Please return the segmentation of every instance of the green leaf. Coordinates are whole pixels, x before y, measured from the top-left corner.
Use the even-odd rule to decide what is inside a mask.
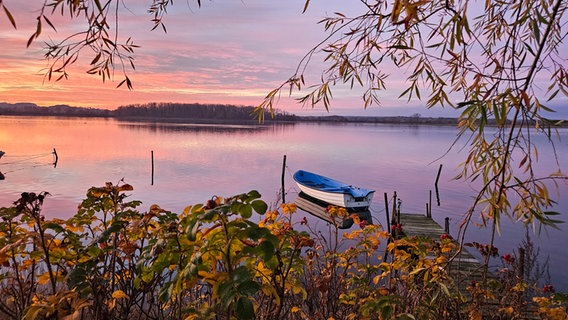
[[[237,292],[241,295],[247,296],[251,296],[257,292],[260,288],[260,285],[256,282],[252,280],[248,280],[239,284],[237,287]]]
[[[193,241],[197,240],[196,239],[197,233],[199,230],[199,225],[200,225],[199,221],[195,220],[192,220],[186,229],[186,233],[188,240]]]
[[[96,257],[100,255],[102,251],[98,246],[90,246],[89,248],[88,246],[87,252],[90,257]]]
[[[251,279],[251,276],[249,270],[244,266],[240,266],[233,271],[231,275],[232,280],[236,283],[241,283],[247,281]]]
[[[248,298],[244,297],[240,297],[237,301],[235,308],[236,314],[238,319],[246,320],[249,319],[253,319],[254,317],[254,308],[252,303]]]
[[[51,229],[58,233],[64,232],[65,230],[61,225],[53,222],[47,222],[44,224],[44,228],[47,229]]]
[[[116,221],[112,223],[112,224],[109,228],[103,231],[99,237],[98,236],[97,242],[100,243],[104,242],[108,240],[111,234],[119,232],[124,226],[124,225],[128,223],[124,221]]]
[[[252,215],[252,207],[249,205],[242,205],[240,208],[239,212],[243,219],[249,219]]]
[[[471,100],[469,101],[461,102],[457,103],[457,104],[456,108],[458,109],[463,108],[468,106],[473,105],[479,102],[478,100]]]
[[[260,193],[256,190],[251,190],[247,195],[247,201],[251,201],[257,199],[261,197]]]
[[[268,209],[268,206],[264,201],[260,200],[256,200],[251,203],[251,204],[253,208],[257,213],[261,215],[265,214]]]
[[[451,295],[449,291],[447,286],[443,283],[439,283],[440,287],[444,293],[447,297],[451,297]]]
[[[231,281],[227,281],[220,283],[218,287],[218,294],[224,306],[229,306],[235,296],[236,293],[233,287],[233,282]]]

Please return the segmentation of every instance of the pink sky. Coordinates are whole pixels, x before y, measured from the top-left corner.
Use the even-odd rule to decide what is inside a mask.
[[[176,1],[174,6],[169,8],[165,19],[167,34],[159,29],[152,31],[151,16],[147,14],[147,4],[138,4],[133,0],[120,7],[120,36],[123,41],[130,36],[139,47],[135,53],[136,70],[129,70],[128,74],[134,85],[134,90],[115,87],[123,79],[121,71],[117,69],[113,80],[102,83],[99,77],[86,74],[94,54],[85,50],[82,61],[73,66],[69,80],[55,81],[44,81],[42,71],[47,65],[41,50],[42,42],[51,39],[59,40],[77,30],[79,23],[57,15],[51,19],[59,29],[56,34],[45,24],[42,36],[26,49],[27,40],[35,28],[35,19],[43,1],[39,0],[20,1],[10,0],[3,2],[16,18],[18,29],[14,31],[5,15],[0,14],[0,78],[0,102],[31,102],[44,106],[58,104],[114,109],[119,106],[136,103],[159,102],[215,103],[258,106],[267,93],[292,76],[299,61],[311,48],[325,37],[323,25],[317,23],[325,16],[337,12],[353,15],[364,10],[360,1],[330,0],[311,0],[307,13],[302,14],[305,0],[268,1],[264,0],[232,0],[202,1],[202,8],[197,7],[194,0]],[[384,115],[409,115],[417,112],[426,115],[458,115],[447,109],[426,110],[420,102],[397,99],[404,87],[393,78],[402,74],[397,70],[389,79],[386,90],[382,91],[381,109],[376,104],[365,111],[360,92],[342,88],[335,88],[331,114]],[[322,106],[315,110],[306,109],[285,96],[277,107],[295,114],[326,114]],[[315,84],[319,79],[323,66],[316,58],[306,76],[307,84]]]
[[[269,1],[259,0],[234,0],[202,1],[201,9],[192,1],[174,3],[165,19],[167,34],[160,30],[149,31],[153,25],[146,6],[128,2],[121,10],[120,23],[123,40],[130,37],[140,46],[135,53],[136,70],[127,72],[134,84],[134,91],[115,87],[124,78],[118,69],[114,80],[103,84],[99,77],[86,74],[88,62],[78,63],[73,67],[69,80],[55,81],[44,81],[42,71],[47,65],[40,48],[44,40],[63,38],[77,28],[77,24],[59,16],[51,18],[58,28],[57,34],[45,26],[42,36],[31,47],[26,49],[26,41],[35,28],[35,18],[43,0],[23,1],[3,1],[16,17],[18,29],[14,30],[4,15],[0,15],[0,42],[2,46],[0,53],[0,102],[32,102],[43,106],[59,104],[113,109],[121,105],[151,102],[188,102],[258,105],[266,94],[291,76],[303,55],[324,37],[323,25],[317,24],[327,13],[340,12],[354,13],[362,9],[359,1],[329,0],[312,0],[308,12],[302,15],[304,0]],[[357,92],[335,89],[333,104],[333,112],[346,111],[371,115],[371,110],[364,111],[362,101]],[[278,107],[293,113],[301,113],[307,111],[291,100],[284,97]],[[384,107],[393,106],[402,103],[393,101],[400,92],[385,92]],[[313,81],[318,81],[321,72],[314,63]],[[85,61],[90,61],[94,55],[86,50],[83,54]],[[321,108],[310,112],[322,115],[325,111]]]

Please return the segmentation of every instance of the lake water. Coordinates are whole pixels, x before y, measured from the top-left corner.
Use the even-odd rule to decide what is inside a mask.
[[[142,201],[141,211],[155,203],[167,210],[179,212],[187,205],[201,203],[215,195],[229,196],[257,189],[268,203],[275,203],[281,186],[283,157],[286,156],[285,185],[287,202],[293,202],[299,192],[291,176],[298,169],[308,170],[359,186],[377,190],[371,210],[374,222],[385,225],[384,192],[390,200],[395,190],[402,201],[402,212],[424,212],[440,166],[444,165],[439,180],[440,207],[433,196],[433,218],[443,225],[445,217],[450,217],[450,232],[455,235],[475,192],[475,186],[451,179],[458,173],[457,166],[467,156],[467,142],[460,142],[446,154],[455,137],[456,129],[452,127],[360,124],[323,124],[303,123],[262,127],[256,126],[165,124],[117,121],[113,119],[17,117],[0,117],[0,150],[7,152],[0,160],[0,172],[4,173],[5,180],[0,181],[0,206],[9,206],[23,192],[48,192],[52,195],[45,201],[44,214],[49,217],[67,218],[73,215],[88,189],[93,186],[103,186],[106,181],[116,183],[121,179],[135,187],[130,198]],[[548,229],[532,236],[540,248],[540,258],[549,258],[552,282],[557,289],[568,291],[568,278],[562,270],[568,263],[564,244],[568,241],[567,226],[561,226],[562,230]],[[504,219],[502,233],[496,242],[501,254],[515,252],[525,233],[522,225]],[[552,151],[543,137],[535,136],[540,155],[539,172],[546,173],[558,170]],[[568,220],[568,186],[561,182],[558,193],[550,195],[560,201],[554,209],[562,213],[559,219]],[[562,130],[556,145],[562,171],[568,168],[568,130]],[[471,226],[465,240],[489,243],[488,231]],[[310,222],[325,225],[324,222],[304,213],[299,214],[309,216]],[[53,167],[54,147],[58,155],[57,167]],[[154,177],[152,185],[152,150],[154,157]]]

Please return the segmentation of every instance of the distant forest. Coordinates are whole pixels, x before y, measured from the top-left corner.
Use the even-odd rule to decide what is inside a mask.
[[[0,115],[60,116],[81,117],[110,117],[125,120],[156,121],[171,122],[200,123],[252,123],[257,121],[252,114],[255,108],[251,106],[242,106],[219,104],[150,103],[121,106],[115,110],[79,107],[73,107],[65,105],[58,105],[46,107],[41,107],[31,103],[17,103],[13,104],[0,102]],[[455,126],[459,123],[457,118],[439,117],[422,117],[419,113],[411,116],[339,116],[335,115],[319,116],[299,116],[275,109],[273,117],[265,113],[264,122],[279,121],[302,122],[353,123],[377,123],[407,125],[446,125]],[[554,127],[568,127],[568,121],[560,120],[543,120],[542,123]],[[490,119],[487,124],[493,125],[495,121]]]
[[[210,120],[214,119],[242,121],[253,120],[255,119],[253,115],[255,107],[249,106],[241,106],[218,104],[204,104],[194,103],[190,104],[174,103],[149,103],[145,104],[136,104],[125,106],[121,106],[114,111],[114,116],[118,118],[141,117],[147,117],[155,119],[174,118],[203,120]],[[275,110],[273,117],[265,113],[264,120],[287,121],[292,121],[296,120],[296,116],[283,111]]]
[[[256,121],[253,115],[255,107],[218,104],[180,103],[158,103],[136,104],[121,106],[114,110],[97,109],[97,108],[74,107],[66,105],[59,105],[44,107],[40,107],[33,103],[0,103],[0,115],[20,115],[43,116],[63,116],[86,117],[113,117],[121,119],[169,119],[192,120],[245,121]],[[267,121],[292,121],[297,120],[296,116],[283,111],[275,110],[273,117],[266,113],[264,119]]]
[[[33,103],[0,103],[0,115],[20,115],[43,116],[66,116],[89,117],[113,117],[113,111],[109,110],[83,107],[74,107],[66,105],[57,105],[46,107],[40,107]]]

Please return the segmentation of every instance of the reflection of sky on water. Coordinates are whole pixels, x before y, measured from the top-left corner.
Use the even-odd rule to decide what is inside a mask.
[[[437,206],[433,193],[433,216],[441,225],[446,217],[450,217],[450,230],[455,234],[475,192],[475,185],[453,180],[457,173],[456,166],[467,156],[467,142],[461,142],[445,155],[456,134],[452,127],[375,125],[367,124],[299,124],[288,126],[269,126],[259,130],[246,127],[216,129],[174,124],[159,125],[155,124],[121,123],[114,120],[5,117],[0,119],[0,149],[7,153],[0,161],[0,171],[6,172],[6,180],[0,182],[0,206],[8,206],[24,191],[48,191],[53,195],[46,201],[45,212],[48,216],[70,217],[90,186],[101,186],[107,181],[115,183],[123,178],[135,187],[131,199],[143,200],[142,211],[155,203],[168,210],[179,212],[187,205],[201,203],[215,195],[228,196],[258,189],[269,204],[275,201],[281,184],[283,155],[287,156],[285,179],[288,201],[293,201],[298,192],[291,175],[298,169],[313,171],[348,183],[377,190],[371,210],[374,222],[385,224],[384,193],[391,199],[395,190],[402,201],[402,210],[406,212],[424,212],[440,165],[444,165],[439,180],[441,206]],[[17,155],[49,153],[54,147],[60,156],[57,168],[49,167],[52,157],[48,156],[40,166],[2,165]],[[513,251],[524,236],[522,225],[509,223],[505,218],[499,248],[505,253]],[[563,244],[568,238],[563,231],[550,230],[539,238],[539,243],[548,255],[563,251]],[[539,151],[541,172],[557,171],[551,149],[542,146]],[[556,146],[565,171],[568,159],[568,131],[561,131],[562,139]],[[472,226],[468,235],[470,241],[488,242],[487,232]],[[568,203],[560,196],[568,193],[567,184],[561,184],[559,194],[551,194],[560,198],[561,219],[565,220]],[[550,262],[558,267],[568,264],[568,256],[554,255]],[[151,185],[151,151],[154,151],[155,172],[154,185]],[[312,222],[325,229],[325,222],[312,218]],[[561,285],[568,289],[568,279],[563,278]]]

